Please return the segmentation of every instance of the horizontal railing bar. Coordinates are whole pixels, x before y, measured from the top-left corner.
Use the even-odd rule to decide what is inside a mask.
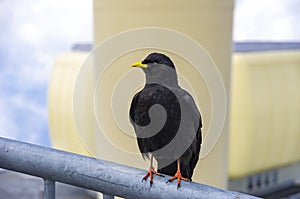
[[[56,181],[100,192],[107,195],[112,195],[127,198],[190,198],[204,198],[208,199],[213,198],[241,198],[249,199],[254,197],[236,192],[227,191],[206,185],[193,182],[182,182],[181,188],[177,190],[177,183],[166,184],[166,178],[155,176],[154,183],[150,189],[149,181],[145,182],[141,181],[146,171],[139,169],[102,160],[84,156],[63,151],[12,140],[4,138],[0,138],[0,168],[6,169],[31,175],[43,178],[52,181]]]

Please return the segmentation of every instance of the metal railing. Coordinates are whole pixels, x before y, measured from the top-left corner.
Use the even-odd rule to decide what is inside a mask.
[[[40,177],[44,179],[44,199],[55,199],[55,181],[60,182],[92,190],[103,193],[105,199],[110,199],[119,196],[125,198],[190,198],[241,198],[248,199],[256,197],[235,192],[227,191],[206,185],[193,182],[182,182],[182,186],[178,191],[176,183],[166,185],[166,179],[159,177],[155,178],[154,185],[150,188],[149,182],[141,182],[146,171],[102,160],[76,154],[17,141],[4,138],[0,138],[0,168],[6,169],[27,174],[34,176]]]

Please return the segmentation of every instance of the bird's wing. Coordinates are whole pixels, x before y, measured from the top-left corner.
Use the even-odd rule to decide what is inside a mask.
[[[193,98],[188,92],[181,88],[177,88],[173,89],[173,91],[178,97],[179,98],[182,112],[182,114],[187,114],[182,116],[189,118],[189,120],[193,122],[192,128],[193,127],[196,132],[198,128],[202,129],[202,120],[201,115],[199,111]]]
[[[184,113],[183,117],[185,117],[185,133],[184,131],[185,137],[183,140],[189,141],[187,142],[191,143],[191,144],[184,156],[186,167],[185,165],[183,169],[185,170],[187,178],[191,178],[194,169],[198,161],[199,157],[202,140],[202,130],[201,132],[202,124],[202,120],[201,115],[198,109],[192,96],[186,91],[180,88],[175,90],[177,91],[173,91],[179,96],[180,100],[181,109]]]
[[[198,109],[192,96],[186,91],[182,89],[181,88],[180,94],[181,92],[181,110],[185,109],[186,115],[183,116],[188,119],[189,124],[186,128],[188,132],[186,132],[188,137],[189,136],[194,137],[194,139],[191,146],[194,153],[199,153],[200,149],[200,145],[202,144],[202,134],[201,130],[202,126],[202,120],[201,115]]]
[[[201,128],[202,126],[202,119],[199,111],[196,105],[194,100],[190,94],[187,91],[183,90],[182,89],[183,93],[183,104],[185,107],[190,113],[192,118],[194,119],[195,123],[196,126]]]

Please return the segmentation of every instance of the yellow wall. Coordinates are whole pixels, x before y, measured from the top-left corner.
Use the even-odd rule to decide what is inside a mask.
[[[92,112],[87,109],[81,117],[84,122],[86,133],[79,136],[75,123],[73,104],[74,88],[79,70],[89,54],[85,53],[79,53],[73,52],[71,53],[64,53],[57,58],[53,67],[48,92],[48,103],[49,123],[51,140],[53,147],[81,154],[92,156],[95,150],[94,139],[94,120]],[[86,81],[87,85],[85,89],[82,93],[86,92],[90,93],[94,82],[92,78],[87,77]],[[92,105],[87,97],[86,103]]]
[[[300,51],[279,51],[275,52],[239,53],[233,55],[232,90],[230,128],[230,150],[229,173],[231,178],[236,178],[273,168],[292,163],[300,160],[300,94],[299,90],[300,82]]]
[[[183,33],[191,37],[203,46],[208,52],[217,65],[223,79],[228,98],[230,96],[229,89],[230,75],[231,71],[230,68],[232,28],[233,0],[222,1],[194,0],[183,1],[175,0],[167,0],[163,1],[159,0],[150,1],[142,0],[125,1],[121,0],[94,0],[95,46],[109,38],[111,36],[130,29],[148,27],[158,27],[172,29]],[[192,180],[212,185],[225,188],[227,183],[227,173],[228,123],[228,118],[226,118],[225,124],[219,140],[210,154],[205,158],[200,160]],[[102,158],[146,169],[148,167],[138,153],[135,140],[121,136],[122,132],[117,129],[109,128],[112,135],[107,135],[115,138],[113,144],[98,132],[97,137],[99,145],[98,155]],[[204,81],[198,85],[199,97],[199,104],[204,122],[204,132],[205,134],[210,123],[211,101]],[[110,69],[111,75],[108,79],[114,80],[122,69],[116,70],[117,66],[129,66],[132,61],[139,61],[146,56],[149,50],[141,50],[127,55],[126,60],[122,57],[112,64]],[[134,148],[134,152],[125,154],[123,150],[114,146],[117,145],[129,149]],[[174,55],[171,55],[178,67],[179,72],[182,61]],[[106,117],[105,117],[108,125],[113,123]],[[106,89],[110,90],[111,84],[106,84]],[[195,81],[191,78],[187,77],[188,81]],[[112,48],[121,48],[117,45]],[[123,58],[123,62],[119,61]],[[115,154],[123,154],[119,156]],[[131,45],[129,40],[128,45]],[[167,40],[170,38],[163,38]]]

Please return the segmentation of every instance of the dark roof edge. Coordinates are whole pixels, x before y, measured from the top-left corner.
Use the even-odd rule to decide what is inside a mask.
[[[234,42],[233,47],[233,51],[236,52],[247,52],[266,51],[287,50],[300,50],[300,42]]]

